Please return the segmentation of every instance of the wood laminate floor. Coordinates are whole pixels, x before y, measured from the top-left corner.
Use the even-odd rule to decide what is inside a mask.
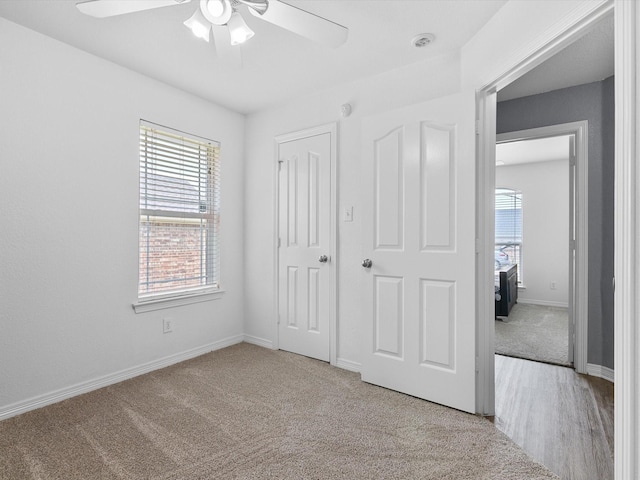
[[[494,424],[520,446],[533,458],[557,474],[564,480],[606,480],[613,479],[614,466],[613,453],[614,414],[613,407],[614,390],[611,382],[595,377],[578,374],[570,368],[496,355],[496,414],[493,418]]]

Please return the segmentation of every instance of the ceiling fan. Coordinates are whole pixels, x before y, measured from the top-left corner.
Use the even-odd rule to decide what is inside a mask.
[[[336,23],[278,0],[199,0],[199,5],[192,16],[183,23],[197,36],[208,42],[212,31],[218,56],[224,61],[233,65],[239,66],[241,62],[239,45],[250,39],[255,34],[245,22],[239,8],[244,7],[256,17],[326,46],[336,47],[347,41],[348,29]],[[83,0],[76,3],[77,8],[83,13],[98,18],[108,17],[169,6],[189,3],[192,0]]]

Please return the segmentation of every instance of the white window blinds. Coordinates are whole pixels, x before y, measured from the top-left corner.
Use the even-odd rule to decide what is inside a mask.
[[[518,264],[518,280],[520,284],[523,278],[522,251],[523,225],[522,192],[507,188],[497,188],[495,192],[495,246],[496,250],[508,255],[510,264]]]
[[[522,197],[521,192],[510,189],[496,189],[495,200],[495,230],[496,244],[515,243],[522,243]]]
[[[139,297],[144,297],[187,292],[204,289],[215,289],[219,287],[219,162],[219,143],[146,122],[140,121],[140,184],[139,263]]]

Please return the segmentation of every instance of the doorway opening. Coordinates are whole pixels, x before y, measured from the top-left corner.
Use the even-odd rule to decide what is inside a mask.
[[[495,347],[494,254],[495,240],[494,209],[496,180],[495,175],[495,162],[497,133],[509,132],[514,135],[508,139],[514,142],[522,130],[538,128],[586,119],[589,115],[575,114],[572,118],[567,115],[567,105],[555,101],[545,110],[553,113],[553,118],[541,118],[539,105],[525,112],[507,111],[506,106],[520,104],[519,100],[529,99],[529,104],[535,104],[542,93],[553,96],[554,92],[564,92],[570,85],[555,85],[549,89],[549,82],[539,91],[506,98],[505,93],[517,84],[527,87],[525,80],[536,78],[534,88],[540,88],[540,83],[547,79],[551,82],[564,63],[556,61],[561,54],[571,54],[574,47],[605,23],[609,22],[612,31],[612,5],[604,5],[575,25],[568,25],[562,35],[539,50],[534,52],[525,60],[478,91],[479,133],[477,175],[477,236],[480,247],[477,266],[478,280],[477,305],[480,322],[478,327],[479,378],[477,411],[490,415],[494,413],[495,401],[495,370],[494,357]],[[587,345],[586,328],[581,331],[576,324],[575,338],[574,365],[578,373],[587,373],[586,346],[582,352],[580,345]],[[580,206],[587,205],[586,190],[580,192],[581,174],[576,175],[576,201]],[[581,245],[576,245],[576,269],[582,264],[587,266],[587,248],[582,248],[583,258],[580,253]],[[588,319],[588,309],[578,302],[575,306],[577,319]],[[588,217],[577,214],[575,221],[576,229],[586,228]],[[581,137],[577,131],[576,140],[576,151],[583,147],[587,152],[586,136]],[[580,299],[580,283],[588,269],[580,274],[576,273],[576,290]],[[583,168],[583,186],[587,185],[586,175],[588,168]],[[596,129],[603,123],[601,117],[593,122]],[[546,67],[546,74],[541,76],[535,74]],[[543,133],[539,136],[554,136],[560,133]],[[592,292],[587,289],[584,297],[588,299]],[[548,67],[552,60],[556,62],[550,71]],[[598,152],[600,146],[594,145],[594,152]],[[498,103],[498,91],[500,91],[500,109]],[[591,238],[585,233],[582,238]],[[598,246],[594,243],[589,249]],[[573,85],[582,85],[579,81]],[[609,52],[608,58],[614,56]]]
[[[497,135],[495,182],[495,260],[496,266],[495,283],[496,299],[495,350],[498,354],[572,367],[576,356],[581,367],[586,355],[586,321],[587,249],[586,220],[588,216],[587,145],[587,121]],[[506,280],[515,275],[514,287]]]
[[[489,279],[493,280],[489,264],[495,261],[489,250],[495,246],[494,189],[500,186],[499,177],[496,173],[496,141],[505,140],[497,135],[507,131],[514,135],[508,139],[513,142],[524,139],[522,132],[528,128],[549,128],[544,126],[585,119],[589,119],[589,124],[584,126],[584,135],[590,127],[589,136],[593,142],[592,134],[601,134],[601,125],[607,123],[599,113],[594,122],[589,115],[583,115],[579,108],[568,114],[568,104],[556,101],[570,88],[610,80],[607,84],[613,85],[613,70],[601,78],[547,89],[510,99],[502,98],[503,102],[498,104],[498,90],[502,90],[517,79],[535,71],[562,49],[569,50],[578,39],[585,38],[602,23],[609,21],[610,6],[592,14],[578,25],[567,29],[564,38],[551,42],[524,62],[479,92],[478,101],[480,120],[479,162],[478,167],[479,215],[478,237],[484,242],[478,265],[480,274],[478,296],[480,300],[488,293]],[[485,402],[481,411],[495,413],[496,423],[512,421],[516,416],[507,417],[511,413],[505,413],[505,409],[513,405],[513,398],[522,398],[524,406],[530,397],[530,386],[535,384],[548,394],[540,397],[537,412],[549,405],[549,411],[560,411],[567,412],[568,404],[562,405],[556,399],[565,398],[561,384],[551,385],[537,383],[534,373],[529,378],[522,373],[530,366],[537,368],[545,367],[558,369],[553,372],[545,370],[540,378],[566,374],[574,378],[590,379],[593,377],[579,377],[569,369],[512,359],[513,363],[506,364],[501,356],[494,357],[495,337],[494,308],[487,303],[479,305],[479,314],[486,324],[479,326],[479,354],[484,367],[488,367],[483,381],[479,382],[480,389],[490,387],[479,395],[479,403]],[[585,276],[589,273],[588,250],[585,245],[591,238],[586,226],[590,216],[580,213],[579,209],[583,206],[593,209],[596,221],[592,225],[603,234],[614,230],[602,228],[600,217],[607,207],[599,204],[601,197],[598,190],[603,176],[596,170],[591,182],[595,188],[592,192],[593,205],[589,205],[586,189],[580,188],[588,186],[587,172],[592,165],[587,168],[576,167],[574,180],[567,183],[574,189],[574,205],[569,208],[571,212],[575,206],[574,227],[568,229],[570,234],[574,231],[575,237],[567,242],[570,253],[569,257],[574,259],[574,266],[569,268],[568,279],[573,278],[575,298],[569,295],[567,309],[573,306],[576,319],[574,361],[577,372],[587,373],[587,333],[586,329],[589,307],[588,301],[590,292]],[[557,428],[561,423],[554,420],[545,425],[546,418],[532,416],[531,409],[525,408],[521,411],[524,416],[512,424],[522,425],[522,418],[526,418],[536,425],[536,441],[546,445],[557,441]],[[589,445],[585,444],[575,448],[561,445],[553,450],[565,459],[599,456],[588,451]],[[517,114],[510,112],[509,125],[505,125],[508,109],[505,104],[517,104],[505,100],[523,99],[518,106],[523,107],[525,98],[529,98],[528,106],[533,108]],[[588,145],[585,134],[580,140],[580,131],[540,135],[547,138],[564,133],[575,138],[576,153],[583,145],[586,154]],[[564,422],[562,426],[563,435],[573,438],[582,438],[577,422]],[[527,234],[522,237],[523,255],[523,286],[530,288],[527,284]],[[612,458],[612,442],[604,440],[599,451],[604,452],[602,458]],[[510,370],[518,374],[511,379],[519,379],[523,390],[519,390],[515,383],[502,381]],[[598,254],[597,261],[605,257],[604,250],[596,241],[591,244],[592,250]],[[614,462],[600,462],[607,467],[607,474],[596,478],[611,477]],[[547,101],[542,108],[540,101],[543,93],[555,101]],[[596,411],[594,418],[607,418],[607,412]],[[592,152],[598,156],[600,145],[592,145]],[[600,275],[593,275],[592,286],[599,283]],[[584,419],[585,411],[578,411],[575,418]],[[544,282],[549,290],[554,282],[554,278]],[[597,85],[593,87],[601,94],[605,89]],[[552,77],[554,72],[547,69],[547,76]],[[494,377],[495,372],[499,372],[500,382]],[[613,152],[608,162],[613,165]],[[584,328],[580,329],[580,320],[584,321]],[[531,455],[535,448],[526,449]],[[595,467],[590,475],[597,475]],[[482,349],[491,348],[490,354]],[[521,202],[526,205],[526,195]],[[613,212],[607,212],[608,216],[613,217]],[[612,429],[608,429],[609,434],[613,436]],[[589,478],[579,475],[574,478]],[[527,75],[531,79],[536,75]],[[613,400],[611,395],[611,412]],[[600,289],[597,294],[605,290]]]

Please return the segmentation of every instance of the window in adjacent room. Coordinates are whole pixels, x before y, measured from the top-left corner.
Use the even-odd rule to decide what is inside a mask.
[[[523,224],[522,205],[522,192],[507,188],[496,188],[495,195],[495,266],[497,270],[505,266],[517,264],[518,268],[518,283],[522,283],[523,276],[522,253],[522,228]]]
[[[138,297],[142,300],[205,293],[219,289],[219,150],[217,142],[147,122],[140,121],[139,280]]]

